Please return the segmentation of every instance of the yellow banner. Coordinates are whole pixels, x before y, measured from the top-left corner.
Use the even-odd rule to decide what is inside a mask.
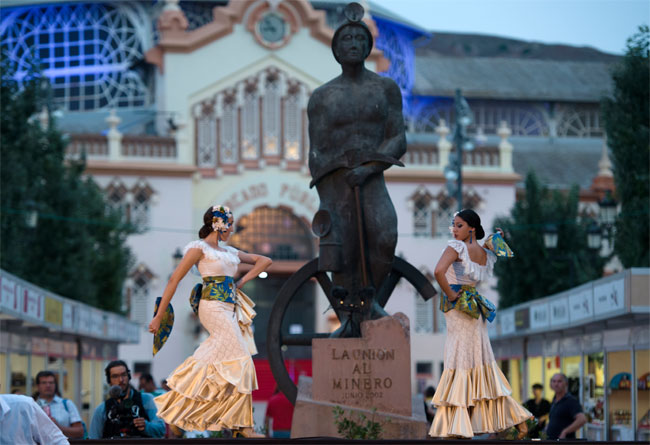
[[[63,306],[62,302],[46,296],[45,299],[45,321],[59,326],[62,324],[63,316]]]

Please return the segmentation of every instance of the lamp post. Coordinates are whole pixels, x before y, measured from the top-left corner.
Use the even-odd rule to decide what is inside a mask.
[[[26,226],[30,229],[35,229],[38,224],[38,207],[35,201],[30,199],[25,202],[26,211],[25,216],[25,222]]]
[[[552,251],[552,259],[554,260],[567,262],[569,264],[570,282],[570,287],[574,287],[575,283],[575,267],[573,259],[571,256],[558,254],[555,250],[557,247],[559,238],[557,225],[553,224],[547,224],[543,230],[544,244],[546,248]]]
[[[450,163],[445,167],[444,172],[448,193],[451,196],[456,196],[458,211],[462,210],[463,206],[462,201],[462,173],[463,151],[471,151],[475,148],[473,143],[467,134],[467,128],[472,124],[473,120],[471,110],[466,100],[462,95],[460,89],[456,89],[454,105],[455,105],[456,123],[453,140],[456,150],[456,156],[450,159]]]
[[[587,230],[587,243],[589,248],[595,250],[600,249],[602,241],[602,232],[600,226],[594,221],[592,221]]]
[[[617,213],[618,202],[613,198],[611,190],[607,190],[602,200],[598,202],[599,208],[599,222],[607,240],[611,244]]]

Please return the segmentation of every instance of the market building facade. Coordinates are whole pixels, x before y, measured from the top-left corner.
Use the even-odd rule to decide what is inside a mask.
[[[68,157],[87,156],[87,172],[105,191],[110,204],[123,210],[126,218],[144,230],[128,239],[137,260],[124,290],[124,308],[140,329],[141,343],[120,345],[119,354],[137,372],[152,372],[159,382],[192,351],[204,334],[185,299],[198,277],[191,275],[182,281],[175,301],[176,323],[169,341],[154,359],[151,355],[151,341],[146,330],[154,305],[185,245],[196,238],[204,211],[216,202],[231,206],[238,223],[230,245],[274,258],[268,277],[249,283],[245,289],[257,302],[256,339],[260,353],[255,361],[262,386],[255,397],[264,401],[274,388],[264,349],[268,314],[282,282],[316,254],[316,239],[311,232],[311,220],[318,207],[318,196],[309,186],[306,104],[313,89],[341,73],[329,47],[333,30],[342,20],[344,3],[303,0],[184,2],[169,0],[155,3],[121,2],[6,2],[2,9],[2,52],[10,58],[18,76],[23,75],[34,54],[45,62],[44,71],[52,81],[52,109],[62,111],[57,123],[69,134]],[[477,209],[488,231],[496,217],[506,215],[516,200],[523,176],[532,168],[540,171],[547,182],[569,186],[571,173],[583,190],[583,207],[595,211],[600,194],[591,186],[594,177],[611,178],[598,115],[599,97],[611,89],[607,69],[616,57],[586,50],[565,54],[548,46],[491,37],[433,34],[369,2],[366,20],[376,40],[366,67],[395,79],[402,92],[408,148],[403,167],[386,171],[387,185],[399,219],[397,253],[433,280],[433,270],[449,236],[448,227],[458,204],[447,191],[444,169],[455,154],[451,139],[455,123],[452,99],[455,88],[461,87],[475,115],[470,129],[477,147],[463,159],[464,206]],[[444,324],[436,298],[424,302],[408,283],[399,283],[386,310],[405,313],[411,321],[413,393],[435,383],[441,374]],[[307,286],[287,315],[287,329],[293,333],[333,331],[336,322],[320,289]],[[311,373],[309,350],[285,351],[291,374]],[[573,166],[549,166],[553,157],[571,155]],[[499,301],[490,281],[480,290],[493,301]]]

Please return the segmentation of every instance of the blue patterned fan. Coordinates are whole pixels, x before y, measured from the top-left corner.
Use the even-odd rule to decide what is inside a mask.
[[[202,297],[202,291],[203,287],[202,283],[197,283],[194,287],[190,295],[189,300],[191,306],[195,314],[198,316],[199,303]]]
[[[173,328],[174,318],[174,313],[172,305],[169,302],[164,314],[158,331],[154,334],[153,345],[153,355],[155,356],[157,352],[161,349],[169,337]],[[157,313],[162,297],[158,297],[155,302],[154,317]]]
[[[514,254],[503,238],[498,232],[489,236],[485,242],[484,247],[494,252],[496,256],[509,258],[514,256]]]

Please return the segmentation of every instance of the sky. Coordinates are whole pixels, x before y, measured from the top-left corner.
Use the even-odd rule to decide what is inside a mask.
[[[559,43],[577,46],[590,46],[605,52],[616,54],[624,54],[627,38],[636,32],[639,25],[650,23],[650,0],[371,0],[423,28],[434,31],[487,34],[545,43]]]

